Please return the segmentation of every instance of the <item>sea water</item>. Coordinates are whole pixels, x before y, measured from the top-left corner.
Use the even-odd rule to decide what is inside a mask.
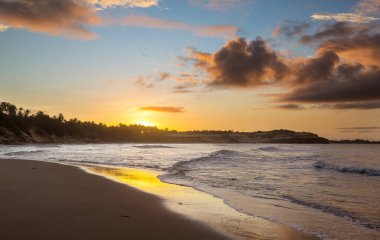
[[[26,159],[78,164],[96,164],[134,168],[159,170],[162,174],[159,178],[165,182],[192,187],[222,199],[226,204],[242,213],[289,226],[324,239],[380,239],[380,145],[341,145],[337,144],[319,145],[257,144],[75,144],[71,145],[36,145],[0,146],[0,159]]]

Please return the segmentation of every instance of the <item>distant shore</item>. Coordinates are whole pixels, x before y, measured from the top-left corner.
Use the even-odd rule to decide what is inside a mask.
[[[52,163],[24,160],[0,160],[0,213],[0,239],[4,240],[31,239],[84,239],[194,239],[226,239],[228,238],[201,224],[171,212],[162,205],[162,200],[155,196],[139,191],[135,189],[92,174],[88,174],[76,167]]]

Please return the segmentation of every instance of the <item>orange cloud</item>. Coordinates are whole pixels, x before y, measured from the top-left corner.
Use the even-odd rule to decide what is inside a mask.
[[[0,1],[0,31],[4,31],[8,28],[16,28],[25,29],[34,32],[44,33],[55,36],[62,36],[80,39],[93,39],[98,36],[88,29],[92,26],[103,26],[114,25],[133,26],[149,28],[166,29],[188,31],[196,35],[205,36],[230,38],[237,34],[238,27],[230,25],[210,26],[198,26],[180,22],[151,17],[144,15],[130,15],[121,19],[119,18],[105,19],[97,15],[97,9],[105,9],[113,7],[149,7],[158,5],[158,0],[58,0],[51,0],[42,2],[38,0],[16,0],[12,1]]]
[[[109,19],[107,24],[117,24],[125,26],[135,26],[140,27],[161,29],[178,30],[187,31],[191,32],[196,35],[205,36],[220,37],[229,38],[235,36],[239,29],[238,27],[230,25],[201,26],[197,26],[185,23],[169,20],[152,17],[145,15],[130,15],[122,19]]]
[[[158,5],[159,0],[83,0],[84,2],[95,6],[95,7],[99,7],[101,9],[105,9],[115,7],[137,7],[144,8],[153,7]]]
[[[90,25],[96,25],[100,23],[100,18],[90,9],[81,5],[76,0],[51,0],[47,1],[31,0],[26,1],[18,0],[13,1],[0,1],[0,22],[12,28],[21,28],[36,32],[46,33],[52,35],[61,35],[68,36],[73,38],[92,39],[97,35],[91,32],[86,28]]]
[[[156,107],[158,106],[147,106],[139,109],[139,110],[144,111],[153,111],[157,112],[172,113],[182,113],[184,111],[183,107],[176,107],[166,106],[162,106]]]

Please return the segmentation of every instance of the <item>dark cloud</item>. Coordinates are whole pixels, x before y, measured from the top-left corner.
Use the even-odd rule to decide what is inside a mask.
[[[287,38],[291,38],[298,35],[305,33],[310,27],[310,24],[308,23],[302,23],[291,21],[284,21],[280,26],[276,27],[272,34],[275,36],[285,35]]]
[[[330,51],[329,52],[325,52],[314,58],[306,59],[299,63],[294,64],[293,66],[297,84],[306,82],[310,83],[317,82],[324,82],[330,79],[336,65],[339,61],[339,58],[334,52]]]
[[[338,128],[336,129],[340,132],[347,133],[357,132],[362,133],[375,133],[380,132],[380,127],[376,126],[361,126],[357,127],[344,127]]]
[[[380,25],[371,23],[372,24],[357,24],[341,22],[335,24],[325,25],[315,33],[311,35],[306,35],[300,38],[299,42],[303,44],[308,44],[310,43],[317,44],[317,52],[326,51],[333,51],[341,57],[350,62],[358,62],[369,65],[379,65],[379,60],[377,56],[380,54]]]
[[[13,28],[22,28],[27,29],[30,31],[47,33],[51,35],[63,35],[78,38],[90,39],[97,36],[86,28],[91,25],[96,25],[100,23],[99,17],[95,15],[91,8],[81,5],[76,0],[50,0],[46,1],[34,0],[16,0],[8,1],[2,0],[0,3],[0,21],[1,23]]]
[[[380,60],[378,56],[380,56],[380,33],[373,34],[363,33],[364,34],[359,34],[352,37],[330,39],[321,43],[319,48],[322,49],[335,52],[346,59],[348,61],[355,61],[363,63],[363,64],[379,66],[380,64]]]
[[[139,109],[139,110],[144,111],[153,111],[157,112],[174,113],[180,113],[184,112],[184,111],[183,107],[179,107],[163,106],[147,106]]]
[[[253,87],[263,85],[278,85],[286,87],[291,90],[281,96],[280,101],[292,103],[297,102],[314,103],[352,102],[361,101],[380,100],[380,68],[374,65],[366,66],[359,63],[347,63],[349,59],[345,58],[344,62],[335,51],[320,48],[317,55],[315,57],[303,59],[289,59],[283,60],[274,51],[269,48],[261,38],[249,43],[243,39],[234,40],[229,42],[222,48],[214,54],[211,54],[193,51],[192,56],[195,67],[203,69],[210,77],[209,86],[228,86]],[[343,108],[345,105],[337,105],[336,108]]]
[[[325,25],[315,33],[311,35],[306,35],[300,38],[299,42],[303,44],[307,44],[313,42],[319,41],[331,38],[344,37],[350,36],[353,34],[353,30],[357,31],[362,30],[360,31],[365,31],[368,29],[366,28],[363,29],[362,25],[352,24],[351,24],[344,22],[337,22],[337,23],[330,25]]]
[[[309,83],[296,85],[294,90],[287,94],[283,101],[316,103],[327,102],[338,102],[357,101],[380,100],[380,69],[365,69],[359,65],[355,65],[353,66],[345,64],[332,67],[326,63],[326,69],[320,70],[317,67],[318,71],[325,72],[324,78],[314,78]],[[313,73],[313,68],[309,68],[310,72]],[[324,76],[318,73],[316,76]]]
[[[281,109],[288,110],[302,110],[306,109],[302,106],[297,104],[283,104],[285,105],[280,105],[275,108]]]
[[[363,34],[359,35],[354,36],[356,37],[346,38],[333,39],[323,42],[320,47],[326,49],[333,50],[338,52],[355,49],[374,48],[379,51],[380,47],[380,34],[369,35],[367,34]]]
[[[203,53],[192,49],[192,56],[190,60],[194,62],[195,67],[205,70],[211,78],[208,84],[214,86],[238,86],[236,87],[253,86],[266,85],[283,78],[287,72],[287,68],[275,51],[270,48],[262,38],[258,38],[254,41],[248,42],[242,38],[230,41],[222,48],[214,54]]]
[[[350,109],[367,110],[376,109],[380,109],[380,101],[371,101],[367,102],[355,102],[345,103],[335,104],[333,107],[333,108],[338,109]]]
[[[181,58],[182,62],[192,63],[196,70],[201,70],[208,76],[208,80],[203,82],[211,88],[216,87],[243,87],[274,86],[281,87],[287,91],[276,95],[278,102],[284,103],[277,108],[288,109],[301,109],[300,104],[313,104],[312,108],[341,109],[378,109],[380,100],[380,50],[380,27],[371,23],[365,24],[340,22],[334,24],[324,25],[313,34],[301,37],[300,43],[313,43],[315,50],[315,56],[303,58],[292,58],[283,56],[269,47],[262,37],[250,42],[242,38],[229,41],[219,50],[212,54],[202,52],[192,49],[189,56]],[[291,36],[300,32],[306,31],[307,25],[294,28],[286,27],[278,31],[282,34]]]
[[[380,127],[376,126],[366,126],[364,127],[345,127],[337,128],[337,130],[380,130]]]

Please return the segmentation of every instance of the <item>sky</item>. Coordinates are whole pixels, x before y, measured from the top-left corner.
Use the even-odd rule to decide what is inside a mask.
[[[40,110],[52,115],[63,113],[66,117],[109,124],[141,124],[180,130],[194,130],[199,129],[249,131],[284,129],[313,132],[331,139],[347,139],[362,138],[374,140],[380,140],[380,45],[380,0],[290,0],[286,1],[270,0],[45,0],[0,0],[0,101],[6,101],[35,111]]]

